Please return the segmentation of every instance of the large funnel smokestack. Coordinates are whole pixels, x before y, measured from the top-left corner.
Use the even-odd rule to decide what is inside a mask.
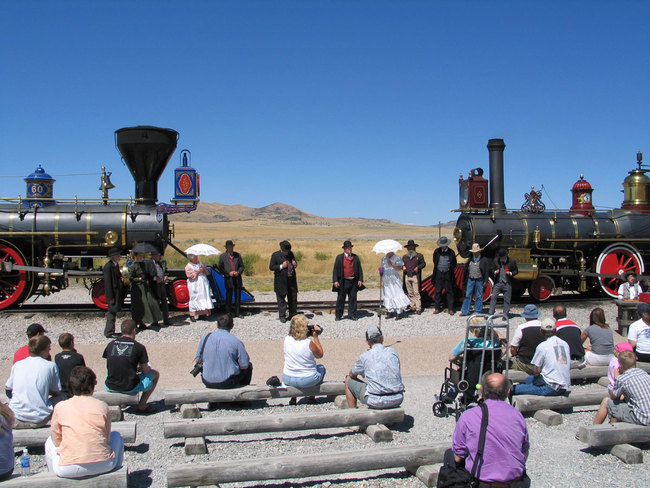
[[[504,178],[503,153],[506,146],[503,139],[489,139],[487,146],[489,153],[489,163],[490,207],[498,212],[505,212],[506,208],[504,200]]]
[[[151,205],[157,203],[157,184],[160,177],[177,146],[178,133],[174,130],[148,126],[139,126],[119,129],[115,132],[116,138],[116,145],[130,171],[136,183],[135,194],[136,198],[143,199],[143,203]]]

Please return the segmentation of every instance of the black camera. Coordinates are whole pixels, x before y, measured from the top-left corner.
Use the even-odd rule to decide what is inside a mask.
[[[307,337],[310,337],[314,335],[315,332],[317,334],[315,335],[320,335],[323,331],[323,327],[319,325],[320,326],[318,326],[320,330],[316,331],[313,324],[308,324],[307,327],[308,331],[307,332]]]
[[[198,361],[194,366],[190,373],[193,377],[195,377],[200,373],[202,373],[203,369],[203,365],[201,361]]]

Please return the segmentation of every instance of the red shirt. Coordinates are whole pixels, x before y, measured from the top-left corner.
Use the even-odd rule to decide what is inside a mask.
[[[29,352],[28,345],[25,345],[20,348],[15,352],[13,360],[13,364],[28,357],[29,357]],[[51,357],[49,354],[47,359],[51,361]]]

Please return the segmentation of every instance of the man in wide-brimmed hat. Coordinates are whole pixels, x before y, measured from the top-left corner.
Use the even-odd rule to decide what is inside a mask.
[[[104,334],[106,338],[113,338],[118,335],[115,331],[115,325],[117,314],[121,309],[124,297],[122,276],[119,265],[120,257],[121,252],[119,248],[111,248],[108,252],[109,261],[103,266],[103,277],[106,302],[108,306],[106,314],[106,320]]]
[[[637,281],[637,276],[636,272],[632,271],[625,272],[625,277],[626,281],[619,286],[618,291],[618,298],[622,300],[638,300],[640,294],[643,290],[640,285]]]
[[[435,288],[434,303],[434,314],[441,313],[440,302],[443,288],[444,288],[448,306],[447,310],[450,315],[454,315],[455,311],[454,280],[454,271],[457,263],[455,252],[448,248],[452,241],[444,235],[437,242],[438,248],[434,251],[433,256],[434,269],[433,278]]]
[[[490,263],[488,259],[480,253],[482,250],[478,243],[473,243],[471,250],[472,256],[468,262],[466,267],[466,271],[468,276],[467,281],[465,297],[461,309],[461,316],[465,316],[469,315],[472,298],[475,297],[474,308],[474,313],[478,314],[482,313],[483,301],[483,295],[484,285],[488,282],[489,278]]]
[[[240,254],[234,251],[235,243],[231,240],[227,240],[225,243],[226,252],[219,256],[218,267],[219,273],[224,277],[226,293],[226,313],[232,314],[233,293],[235,298],[234,317],[239,317],[240,313],[241,295],[243,284],[241,277],[245,269],[243,261]]]
[[[342,319],[346,297],[348,297],[348,318],[352,320],[357,320],[356,314],[357,308],[357,292],[363,285],[363,272],[360,258],[352,252],[353,245],[350,240],[345,240],[342,247],[344,252],[338,255],[335,259],[333,271],[333,290],[338,293],[337,297],[335,319],[337,321]]]
[[[512,293],[512,284],[514,276],[518,273],[517,262],[509,256],[506,248],[500,248],[497,253],[492,265],[492,270],[494,274],[494,284],[491,297],[489,312],[490,316],[495,313],[496,301],[499,294],[503,292],[503,314],[507,316],[509,312]]]
[[[403,270],[403,281],[408,297],[411,302],[410,309],[420,315],[422,310],[420,293],[421,279],[421,272],[426,266],[426,262],[424,256],[415,249],[419,246],[412,238],[405,246],[408,252],[402,258],[404,263]]]
[[[292,251],[292,247],[289,241],[285,240],[280,243],[280,250],[273,253],[270,260],[269,269],[274,272],[274,289],[276,296],[278,306],[279,320],[283,323],[297,314],[297,295],[298,291],[296,273],[297,262]],[[289,316],[285,316],[288,308]]]

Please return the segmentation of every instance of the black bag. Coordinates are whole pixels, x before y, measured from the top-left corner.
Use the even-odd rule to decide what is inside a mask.
[[[488,421],[488,412],[487,405],[482,401],[478,404],[482,411],[482,416],[481,427],[477,452],[472,469],[471,473],[461,466],[451,466],[444,464],[440,469],[436,486],[439,488],[475,488],[479,486],[478,472],[480,472],[478,467],[482,460]]]
[[[198,361],[197,361],[194,366],[190,373],[192,376],[196,377],[198,374],[203,372],[203,361],[202,359]],[[203,353],[208,340],[211,333],[209,333],[202,345],[199,356],[203,359]]]

